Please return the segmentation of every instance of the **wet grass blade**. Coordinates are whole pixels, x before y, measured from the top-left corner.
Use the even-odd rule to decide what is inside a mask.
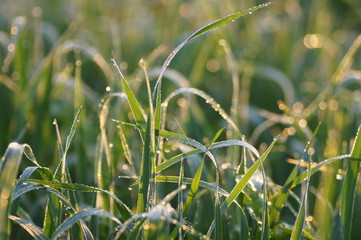
[[[342,188],[341,199],[341,208],[340,210],[341,220],[343,239],[347,240],[352,238],[351,237],[352,222],[353,216],[353,211],[354,207],[356,186],[357,180],[359,173],[360,168],[361,150],[361,125],[358,130],[354,144],[352,149],[348,168],[347,169],[345,178],[343,182]]]
[[[24,152],[25,145],[21,145],[13,142],[9,144],[4,155],[1,160],[0,169],[0,196],[1,200],[0,209],[0,238],[5,240],[10,238],[10,228],[8,220],[8,212],[10,207],[11,201],[11,196],[14,188],[18,170],[21,162],[23,152]]]
[[[111,59],[118,72],[120,76],[122,85],[127,96],[128,102],[134,118],[137,123],[138,124],[144,126],[145,122],[145,117],[143,109],[142,109],[140,104],[131,88],[130,87],[124,76],[120,70],[120,69],[118,66],[118,65],[114,59]]]
[[[17,223],[18,224],[30,234],[34,239],[39,240],[47,240],[50,239],[46,237],[43,233],[42,229],[34,224],[32,221],[27,220],[20,218],[16,216],[11,215],[10,217],[9,215],[9,219]]]
[[[265,160],[278,139],[278,137],[277,137],[266,150],[262,155],[249,169],[235,186],[232,190],[229,195],[221,205],[221,209],[222,215],[232,203],[239,195],[242,191],[248,182],[264,160]],[[211,226],[208,231],[207,236],[210,236],[210,234],[213,230],[215,226],[214,220]]]
[[[56,239],[62,234],[70,228],[76,223],[84,218],[89,216],[93,216],[106,217],[111,219],[117,223],[117,224],[121,224],[119,220],[112,214],[106,211],[99,209],[90,208],[82,211],[80,211],[75,214],[64,220],[57,230],[55,232],[51,239]],[[89,238],[92,239],[94,238]]]
[[[253,146],[246,142],[238,140],[228,140],[224,141],[216,142],[209,147],[209,150],[226,147],[237,146],[241,146],[246,148],[251,152],[257,157],[259,157],[259,153],[258,152]],[[177,155],[162,163],[156,167],[156,171],[159,172],[166,169],[171,166],[177,163],[183,158],[189,157],[202,152],[201,150],[197,149],[188,152]]]

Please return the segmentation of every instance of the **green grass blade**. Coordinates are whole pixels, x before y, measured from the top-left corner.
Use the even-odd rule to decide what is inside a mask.
[[[302,200],[299,210],[291,235],[290,239],[293,240],[297,240],[301,239],[302,235],[303,227],[305,223],[306,213],[307,215],[306,203],[308,200],[308,194],[310,181],[311,173],[311,168],[312,160],[311,155],[309,158],[307,170],[307,180],[305,192],[303,197]]]
[[[246,148],[251,152],[257,157],[259,157],[259,153],[258,152],[253,146],[246,142],[238,140],[228,140],[224,141],[216,142],[209,147],[209,150],[226,147],[235,146],[241,146]],[[202,152],[201,150],[197,149],[188,152],[177,155],[162,163],[156,167],[156,171],[159,172],[177,163],[183,158],[189,157]]]
[[[142,160],[140,173],[139,180],[139,188],[138,193],[137,208],[137,212],[140,213],[146,211],[148,203],[149,203],[149,194],[148,189],[149,191],[149,186],[151,175],[152,162],[151,135],[151,123],[150,116],[149,114],[147,123],[147,127],[145,135]]]
[[[347,240],[351,238],[351,234],[353,214],[355,199],[355,195],[357,179],[359,174],[360,167],[361,151],[361,125],[358,130],[354,144],[351,153],[349,165],[347,169],[346,175],[342,185],[341,202],[341,208],[340,210],[341,220],[343,239]]]
[[[262,155],[249,169],[235,186],[232,190],[229,195],[222,204],[221,207],[222,215],[226,210],[231,204],[239,195],[242,191],[248,182],[264,160],[265,160],[278,139],[278,137],[277,137],[266,150]],[[215,226],[215,223],[213,222],[208,231],[207,236],[210,236],[210,234],[213,230]]]
[[[118,71],[119,75],[120,73],[121,81],[122,85],[127,96],[128,102],[132,112],[134,118],[138,125],[143,125],[145,124],[145,117],[144,112],[135,95],[130,87],[128,83],[125,79],[118,66],[114,59],[112,59],[114,65]]]
[[[222,240],[223,238],[223,225],[221,209],[220,204],[219,198],[217,193],[216,197],[215,212],[215,237],[214,239],[218,240]]]
[[[247,183],[256,171],[261,164],[267,157],[276,142],[278,138],[276,138],[266,150],[262,155],[249,169],[242,178],[231,191],[230,194],[222,205],[222,212],[224,212],[238,195],[239,195]]]
[[[1,201],[0,208],[0,239],[5,239],[3,240],[9,239],[10,235],[10,227],[8,221],[8,212],[10,207],[11,201],[11,196],[14,188],[18,170],[21,162],[23,152],[24,152],[25,145],[21,145],[13,142],[9,144],[4,155],[1,160],[0,167],[0,197]]]
[[[60,188],[66,190],[76,191],[91,192],[101,192],[106,194],[115,200],[116,204],[118,204],[123,211],[121,211],[121,214],[124,219],[128,219],[129,217],[133,215],[132,211],[130,210],[126,204],[125,204],[117,197],[112,193],[106,190],[101,189],[96,187],[73,183],[64,183],[48,181],[44,180],[34,179],[28,179],[27,181],[42,185],[53,190]]]
[[[99,209],[91,208],[81,211],[80,211],[64,220],[62,223],[55,232],[53,236],[51,238],[52,240],[56,239],[62,234],[70,228],[76,223],[84,218],[89,216],[93,216],[106,217],[112,220],[118,224],[122,223],[112,214],[106,211]]]
[[[16,216],[11,215],[10,217],[9,215],[9,219],[17,223],[18,224],[30,234],[34,239],[39,240],[47,240],[50,239],[46,237],[43,233],[42,229],[36,225],[31,221],[20,218]]]
[[[160,89],[162,78],[164,72],[178,52],[190,41],[195,38],[212,30],[222,26],[243,16],[247,14],[251,14],[255,11],[268,6],[272,3],[270,2],[262,4],[261,4],[257,6],[250,8],[246,10],[234,13],[222,18],[215,21],[201,28],[195,32],[184,41],[177,47],[176,47],[168,57],[164,63],[162,67],[160,75],[159,75],[153,95],[158,97],[159,94],[160,96]]]

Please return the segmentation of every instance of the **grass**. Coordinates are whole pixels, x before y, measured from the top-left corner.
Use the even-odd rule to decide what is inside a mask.
[[[290,0],[271,3],[224,1],[220,2],[150,1],[113,2],[81,1],[48,3],[16,0],[4,1],[0,19],[0,151],[4,152],[0,166],[0,239],[359,239],[361,234],[356,227],[360,218],[360,186],[358,177],[361,157],[360,114],[360,5],[359,1],[320,1],[309,3]]]

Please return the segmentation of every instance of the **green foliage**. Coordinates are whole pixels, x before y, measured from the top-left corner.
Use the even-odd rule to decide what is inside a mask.
[[[359,14],[361,6],[359,1],[301,1],[291,0],[260,4],[256,1],[170,1],[164,0],[142,1],[44,1],[6,0],[1,3],[0,18],[0,152],[4,153],[0,165],[0,239],[339,239],[360,239],[361,233],[355,226],[361,217],[359,177],[361,153],[360,120],[360,52],[361,42]]]

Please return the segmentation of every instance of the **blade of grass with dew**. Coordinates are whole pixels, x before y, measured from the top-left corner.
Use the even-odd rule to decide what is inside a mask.
[[[186,201],[184,205],[183,217],[186,217],[190,208],[191,205],[198,191],[201,179],[205,158],[206,155],[204,155],[198,168],[193,178],[188,195]],[[217,140],[224,129],[222,127],[215,135],[212,140],[208,145],[206,151],[209,151],[210,146]],[[179,229],[176,227],[173,231],[171,235],[173,240],[174,238],[175,240],[176,234],[177,234]],[[216,195],[218,195],[218,193],[216,189]]]
[[[112,193],[106,190],[101,189],[96,187],[80,184],[74,183],[64,183],[48,181],[44,180],[34,179],[28,179],[25,181],[31,182],[42,185],[49,188],[54,189],[60,188],[61,189],[74,191],[93,192],[101,192],[108,195],[109,196],[114,199],[116,203],[120,205],[124,212],[121,212],[122,218],[126,219],[133,215],[133,212],[129,209],[127,205],[125,204]]]
[[[34,239],[39,240],[47,240],[50,239],[46,237],[43,233],[42,229],[36,225],[31,221],[20,218],[16,216],[11,215],[10,217],[9,215],[9,219],[17,223],[18,224],[30,234]]]
[[[204,166],[205,154],[204,157],[203,157],[200,165],[197,170],[195,175],[194,175],[193,179],[188,195],[186,202],[184,206],[184,210],[183,214],[184,218],[188,213],[189,209],[198,190],[201,178],[203,167]],[[206,151],[209,151],[211,145],[218,139],[220,135],[223,131],[223,128],[218,131],[209,144]]]
[[[271,225],[275,223],[277,221],[282,208],[289,195],[288,190],[295,186],[295,182],[297,181],[297,175],[299,171],[301,165],[297,164],[287,178],[287,179],[282,189],[282,190],[275,194],[272,200],[273,204],[272,206],[273,206],[270,213],[270,223]],[[304,150],[304,154],[307,154],[320,128],[321,124],[321,122],[319,122],[311,137],[307,142]],[[307,177],[308,172],[306,171],[305,171],[303,176]],[[310,171],[311,176],[312,174],[312,168]]]
[[[222,46],[226,56],[225,55],[227,65],[231,73],[232,85],[232,100],[231,105],[230,116],[233,122],[239,127],[239,102],[240,86],[239,88],[240,83],[238,70],[236,61],[232,53],[229,45],[226,40],[222,39],[218,42]],[[240,155],[240,150],[236,148],[228,149],[227,158],[233,165],[237,165],[237,161]],[[236,132],[235,129],[229,129],[229,134],[226,135],[229,136],[229,139],[236,139],[240,133]]]
[[[241,146],[246,148],[250,151],[257,157],[259,158],[259,156],[260,156],[258,152],[253,146],[248,143],[244,141],[236,140],[227,140],[225,141],[217,142],[211,145],[209,149],[211,150],[214,149],[225,147],[237,146]],[[159,172],[166,169],[171,166],[179,162],[181,158],[184,158],[189,157],[193,155],[198,154],[203,151],[196,149],[188,152],[177,155],[164,162],[156,167],[156,171]]]
[[[21,161],[23,152],[24,152],[25,145],[21,145],[14,142],[9,144],[4,155],[1,160],[0,167],[0,196],[1,200],[0,209],[0,238],[5,240],[10,239],[10,226],[8,220],[8,212],[10,208],[11,201],[11,197],[15,184],[17,174]]]
[[[310,182],[311,172],[312,160],[312,156],[309,156],[308,162],[307,173],[307,180],[305,192],[303,197],[302,200],[296,220],[294,225],[293,228],[290,239],[293,240],[297,240],[301,239],[303,229],[307,212],[307,208],[306,207],[308,199],[308,194]]]
[[[118,66],[118,65],[114,59],[111,59],[118,72],[120,76],[122,85],[127,96],[128,102],[134,118],[137,124],[144,126],[145,122],[145,115],[143,110],[136,97],[125,78],[120,69]]]
[[[270,145],[262,155],[249,169],[235,186],[232,190],[229,195],[222,204],[221,207],[222,214],[224,213],[231,204],[239,195],[250,179],[259,167],[261,163],[265,160],[278,139],[278,137],[276,137]],[[207,236],[210,236],[211,232],[212,232],[215,225],[214,221],[213,221],[208,231]]]
[[[343,183],[342,187],[341,198],[341,206],[340,210],[341,220],[343,239],[347,240],[351,239],[351,234],[353,214],[355,199],[356,185],[360,169],[361,149],[361,126],[360,126],[357,133],[351,152],[349,163]]]
[[[56,239],[62,234],[70,228],[77,222],[83,219],[83,218],[91,216],[106,217],[112,220],[118,224],[122,223],[112,214],[106,211],[99,209],[91,208],[89,209],[83,210],[76,213],[77,214],[72,215],[66,219],[62,223],[55,232],[51,238],[52,240]],[[89,238],[92,239],[94,238]]]
[[[155,105],[155,129],[160,129],[161,123],[161,89],[162,79],[164,72],[170,64],[178,52],[189,42],[193,39],[201,35],[206,33],[211,30],[218,28],[247,14],[251,14],[255,11],[268,6],[272,3],[268,2],[243,11],[237,12],[217,20],[201,28],[195,32],[174,49],[167,58],[163,65],[155,86],[153,92],[153,97]]]
[[[345,154],[347,155],[341,155],[333,158],[327,159],[319,163],[313,167],[312,167],[311,171],[311,175],[315,174],[315,173],[336,161],[340,161],[345,159],[350,158],[351,155],[349,154]],[[307,179],[307,171],[304,171],[304,172],[297,176],[294,180],[291,187],[292,188],[299,184]]]
[[[184,94],[188,93],[196,95],[204,99],[206,102],[208,104],[228,123],[237,134],[236,135],[240,136],[240,131],[236,124],[233,120],[219,104],[210,96],[203,91],[200,90],[195,88],[179,88],[171,93],[163,102],[163,106],[167,106],[170,100],[176,96],[180,94]]]
[[[15,191],[12,200],[14,201],[24,194],[30,191],[37,190],[45,188],[51,195],[48,200],[47,208],[53,208],[58,205],[54,204],[59,203],[58,199],[61,201],[69,213],[73,214],[76,213],[76,210],[72,204],[65,195],[64,195],[56,189],[52,188],[42,185],[31,182],[29,182],[25,179],[18,182],[17,191]],[[81,220],[79,223],[80,228],[84,235],[86,239],[93,239],[90,231],[86,224]],[[54,227],[56,226],[53,219],[48,220],[44,219],[44,227],[46,226],[49,236],[55,231]],[[51,209],[46,211],[46,217],[51,217],[58,211],[55,209]],[[82,239],[80,235],[76,236],[73,236]],[[50,221],[50,225],[45,225]],[[56,201],[54,203],[51,201]]]

